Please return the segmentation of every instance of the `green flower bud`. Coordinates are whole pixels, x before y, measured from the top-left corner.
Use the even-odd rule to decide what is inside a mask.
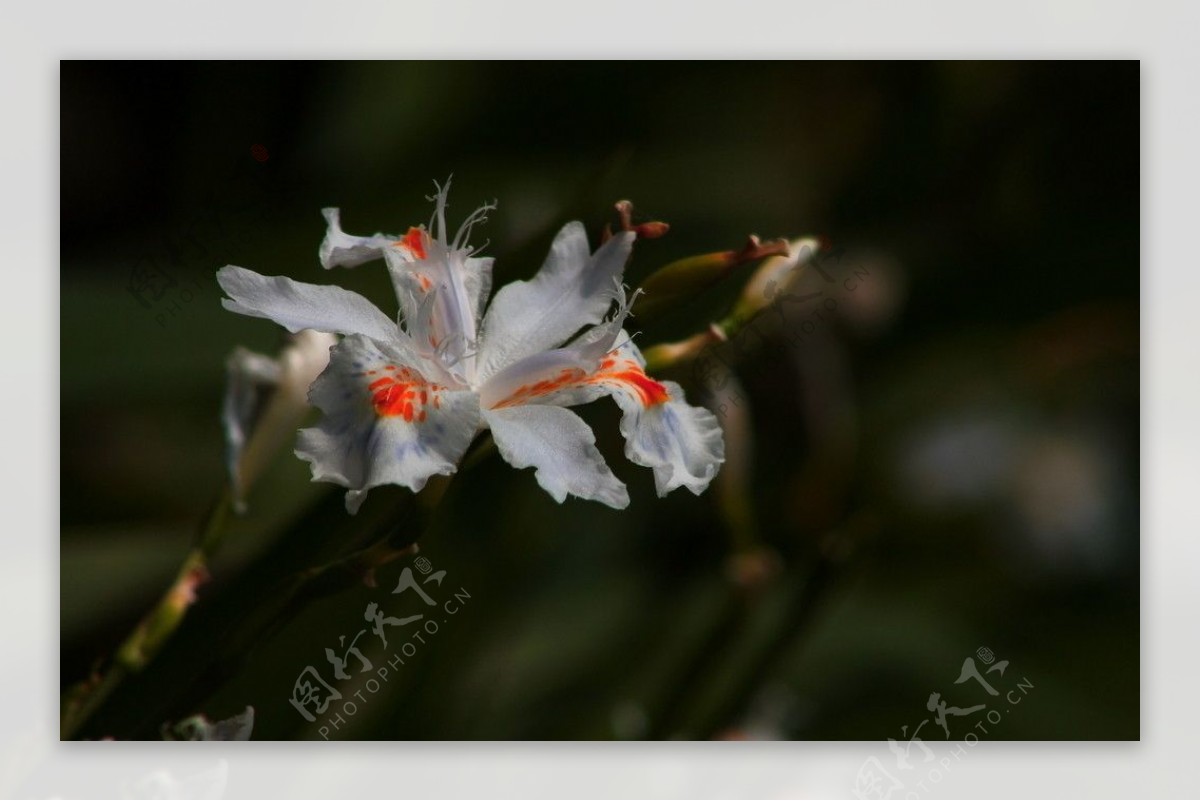
[[[803,237],[788,243],[786,253],[768,258],[755,272],[745,287],[730,316],[720,324],[728,336],[739,329],[758,313],[772,303],[776,297],[786,289],[789,284],[801,274],[820,249],[820,242],[814,237]]]
[[[768,257],[788,253],[788,246],[785,240],[774,240],[763,244],[758,237],[751,235],[743,248],[688,257],[668,264],[650,275],[638,288],[645,292],[634,307],[634,313],[644,316],[664,310],[687,299],[715,283],[741,265]]]

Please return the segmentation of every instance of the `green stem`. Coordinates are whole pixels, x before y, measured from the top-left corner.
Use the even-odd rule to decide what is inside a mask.
[[[195,545],[187,554],[175,579],[160,599],[140,621],[117,648],[107,670],[102,676],[79,683],[66,693],[62,701],[61,734],[62,739],[72,739],[128,675],[144,669],[178,628],[195,598],[195,590],[207,577],[207,562],[220,545],[232,506],[232,493],[227,487],[209,512],[197,536]]]

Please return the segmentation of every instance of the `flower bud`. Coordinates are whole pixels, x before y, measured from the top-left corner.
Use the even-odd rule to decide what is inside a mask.
[[[329,363],[329,349],[338,341],[334,335],[305,329],[289,337],[289,342],[275,359],[240,348],[236,349],[227,362],[228,383],[222,413],[227,449],[227,467],[233,492],[235,510],[243,513],[245,495],[280,447],[294,435],[308,409],[307,394],[310,385]]]
[[[730,328],[739,328],[772,302],[796,278],[802,273],[821,247],[819,240],[812,237],[804,237],[788,243],[785,253],[768,258],[755,272],[746,285],[729,318],[723,326],[728,334]]]
[[[757,236],[751,235],[742,249],[724,251],[689,257],[670,263],[650,275],[639,287],[646,293],[634,309],[640,315],[653,314],[690,297],[715,283],[740,265],[765,258],[788,253],[788,244],[783,239],[762,243]]]

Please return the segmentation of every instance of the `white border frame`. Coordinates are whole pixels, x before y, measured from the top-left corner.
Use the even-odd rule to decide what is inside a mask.
[[[1155,797],[1200,794],[1193,723],[1200,708],[1195,614],[1200,596],[1200,505],[1194,502],[1200,470],[1200,379],[1195,361],[1200,273],[1188,248],[1194,229],[1200,114],[1199,5],[1116,2],[1008,2],[998,6],[957,2],[620,2],[571,7],[548,1],[399,3],[209,2],[190,6],[145,2],[19,4],[8,8],[0,35],[3,93],[1,225],[6,239],[0,319],[7,335],[3,482],[9,514],[25,518],[0,540],[0,607],[6,655],[0,675],[6,724],[0,736],[0,794],[33,775],[36,793],[63,797],[146,793],[146,780],[196,781],[181,792],[250,797],[777,797],[850,795],[856,770],[879,744],[742,743],[576,744],[259,743],[182,748],[168,744],[57,743],[58,517],[58,60],[62,58],[580,58],[890,58],[1135,58],[1143,60],[1143,353],[1142,743],[1078,744],[984,743],[945,776],[928,797],[1011,796]]]

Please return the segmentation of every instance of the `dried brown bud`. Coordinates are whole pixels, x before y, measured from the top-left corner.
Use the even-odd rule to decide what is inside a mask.
[[[634,232],[636,237],[642,239],[653,239],[658,238],[666,234],[670,227],[667,223],[659,221],[652,221],[634,225],[632,220],[633,212],[633,206],[630,200],[620,200],[614,205],[620,220],[621,230]]]

